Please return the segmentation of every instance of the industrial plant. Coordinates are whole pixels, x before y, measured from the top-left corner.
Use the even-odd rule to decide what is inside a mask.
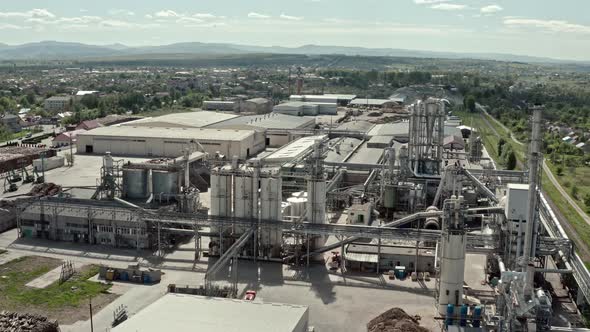
[[[194,243],[194,262],[210,259],[201,295],[212,295],[219,285],[220,275],[239,273],[237,261],[265,262],[302,269],[323,263],[340,275],[383,275],[390,280],[434,281],[433,306],[423,307],[424,312],[434,311],[432,324],[449,331],[550,331],[559,313],[554,312],[548,278],[557,276],[581,305],[590,299],[590,275],[540,190],[541,144],[543,106],[531,106],[532,136],[525,171],[498,170],[485,151],[477,132],[468,127],[458,130],[459,124],[449,113],[447,99],[422,98],[405,107],[406,115],[392,122],[376,124],[347,117],[331,126],[316,124],[314,117],[336,114],[336,105],[347,105],[355,97],[331,95],[320,97],[298,95],[282,106],[275,106],[276,113],[241,117],[204,111],[168,115],[89,130],[77,136],[77,156],[100,156],[102,160],[91,195],[60,194],[16,198],[18,237],[107,246],[123,250],[152,250],[162,259],[180,243]],[[175,318],[182,303],[206,310],[224,311],[224,302],[168,294],[155,304],[162,309],[166,302],[174,303]],[[281,315],[296,312],[290,331],[307,331],[308,315],[313,317],[313,310],[297,307],[272,308],[269,304],[251,315],[274,310]],[[466,274],[477,274],[491,291],[483,295],[465,285]],[[465,262],[468,254],[485,255],[485,270],[476,269]],[[133,317],[115,330],[146,325]],[[137,315],[148,319],[165,311],[154,307]],[[230,301],[227,305],[250,313],[251,307]],[[391,299],[391,305],[404,309],[404,298]],[[227,284],[236,291],[236,279],[227,278]]]

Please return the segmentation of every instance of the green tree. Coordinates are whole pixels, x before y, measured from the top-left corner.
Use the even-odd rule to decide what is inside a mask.
[[[563,174],[563,167],[559,166],[556,169],[556,173],[558,176],[562,176]]]
[[[506,140],[504,138],[500,138],[497,144],[497,146],[498,156],[502,156],[502,154],[503,148],[506,143]]]
[[[474,96],[473,95],[469,95],[464,98],[464,107],[471,112],[475,112],[476,106],[476,101]]]
[[[574,184],[571,189],[571,193],[572,197],[576,199],[578,198],[579,190],[577,186],[577,185]]]
[[[506,169],[509,170],[514,170],[516,166],[517,162],[516,157],[514,151],[510,150],[506,158]]]
[[[86,94],[81,98],[80,103],[88,109],[94,109],[98,108],[99,104],[99,97],[94,94]]]
[[[584,197],[583,201],[587,208],[590,208],[590,193],[587,193]]]

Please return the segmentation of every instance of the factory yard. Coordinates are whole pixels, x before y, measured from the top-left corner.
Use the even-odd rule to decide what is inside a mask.
[[[77,274],[65,282],[60,284],[57,280],[43,288],[30,287],[27,283],[42,278],[49,271],[60,266],[62,261],[56,258],[37,256],[22,256],[0,265],[0,310],[16,311],[40,314],[58,320],[62,325],[88,319],[89,315],[87,304],[88,298],[92,297],[96,310],[100,310],[118,296],[107,293],[108,285],[88,281],[87,279],[96,274],[97,268],[93,266],[82,266]]]
[[[265,302],[297,304],[309,306],[309,324],[321,332],[342,331],[366,331],[366,325],[372,318],[393,307],[403,307],[408,315],[421,315],[420,325],[434,331],[441,328],[434,319],[435,313],[434,300],[432,296],[434,281],[423,283],[413,282],[408,278],[404,280],[388,280],[386,275],[351,273],[343,275],[330,271],[322,264],[314,264],[308,269],[297,269],[275,263],[263,262],[240,261],[238,272],[239,299],[247,290],[257,290],[257,300]],[[178,285],[198,285],[203,283],[204,272],[210,262],[205,258],[194,265],[185,255],[187,249],[182,247],[171,253],[158,265],[163,267],[164,274],[160,284],[148,286],[114,282],[108,299],[116,298],[101,310],[101,305],[106,303],[99,298],[93,298],[92,302],[95,309],[94,325],[95,331],[103,331],[111,325],[114,309],[121,305],[127,305],[131,316],[165,294],[167,285],[171,283]],[[27,241],[15,240],[15,231],[0,234],[0,247],[9,249],[8,253],[0,256],[0,262],[25,255],[36,255],[34,259],[53,263],[42,270],[45,271],[59,263],[60,259],[72,260],[76,266],[91,264],[108,264],[112,266],[125,266],[137,260],[140,264],[150,265],[153,258],[147,251],[136,259],[132,250],[128,251],[41,240]],[[81,303],[79,311],[60,306],[59,299],[54,304],[39,307],[39,312],[58,318],[62,331],[89,331],[87,301]],[[474,275],[473,271],[466,271],[466,278]],[[479,284],[481,280],[475,277],[474,283]],[[477,262],[472,266],[480,267]]]

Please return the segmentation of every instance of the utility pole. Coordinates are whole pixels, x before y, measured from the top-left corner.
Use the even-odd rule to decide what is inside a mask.
[[[71,166],[75,165],[74,164],[73,148],[72,133],[74,132],[71,132],[69,136],[70,144],[70,152]]]
[[[90,322],[91,332],[93,332],[93,312],[92,308],[91,297],[89,299],[89,306],[90,318]]]

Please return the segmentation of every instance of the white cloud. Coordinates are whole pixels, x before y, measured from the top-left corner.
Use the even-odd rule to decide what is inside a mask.
[[[154,17],[150,14],[146,14],[144,17],[147,19],[151,19]]]
[[[83,12],[88,12],[88,9],[79,9],[79,11],[85,13]]]
[[[303,19],[303,17],[290,16],[283,13],[283,14],[280,15],[280,18],[288,20],[293,20],[298,21]]]
[[[129,10],[123,9],[112,9],[108,11],[110,15],[119,15],[130,16],[134,16],[135,14],[135,12]]]
[[[191,16],[201,19],[212,19],[216,18],[216,16],[210,13],[196,13]]]
[[[28,29],[31,27],[26,26],[22,26],[11,24],[0,24],[0,30],[17,30]]]
[[[175,21],[181,24],[187,24],[202,23],[203,21],[203,20],[198,18],[192,17],[182,17]]]
[[[270,16],[254,12],[251,12],[247,15],[249,19],[250,18],[265,19],[271,18],[270,17]]]
[[[480,8],[480,12],[483,14],[493,14],[502,11],[503,9],[501,6],[497,5],[491,5]]]
[[[30,23],[39,24],[59,24],[63,23],[70,24],[85,24],[94,23],[98,22],[102,20],[102,18],[97,16],[80,16],[78,17],[63,17],[56,19],[37,18],[33,17],[34,18],[28,18],[26,21]]]
[[[36,8],[29,11],[23,12],[0,12],[0,17],[4,18],[13,17],[35,18],[54,18],[55,16],[54,14],[50,12],[46,9],[40,9]]]
[[[509,17],[505,17],[503,22],[506,26],[514,28],[534,28],[546,31],[546,32],[563,33],[567,33],[590,34],[590,26],[573,23],[567,21],[559,20],[546,20],[525,18]]]
[[[172,18],[184,16],[172,10],[163,10],[158,12],[157,12],[153,15],[156,17]]]
[[[156,28],[162,26],[159,24],[155,23],[151,23],[143,24],[125,21],[119,20],[112,20],[108,19],[110,20],[104,20],[100,22],[99,21],[99,26],[103,28],[116,29],[120,28],[129,29],[133,28],[135,29],[139,29]]]
[[[468,7],[465,5],[459,4],[439,3],[440,4],[435,4],[429,7],[432,9],[448,11],[450,11],[462,10]]]
[[[415,3],[420,5],[423,4],[434,4],[438,3],[447,2],[451,0],[414,0]]]

